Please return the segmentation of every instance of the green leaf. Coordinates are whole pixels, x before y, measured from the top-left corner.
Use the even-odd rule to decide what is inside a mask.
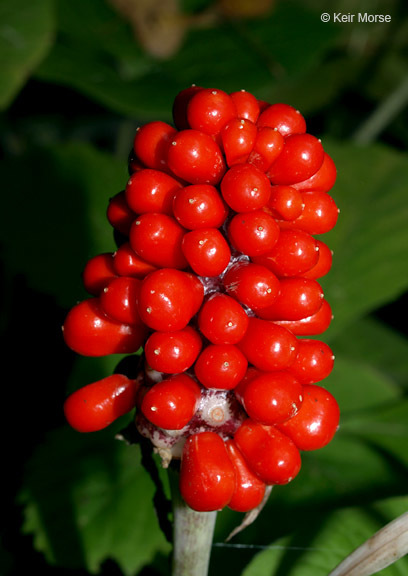
[[[327,513],[324,518],[316,519],[312,517],[308,518],[297,528],[292,536],[273,542],[258,554],[242,573],[242,576],[277,576],[281,574],[288,576],[325,576],[341,562],[344,558],[386,524],[407,510],[408,502],[408,497],[402,497],[377,502],[368,507],[363,508],[357,507],[348,508]],[[385,576],[402,576],[408,572],[408,558],[403,558],[380,572]]]
[[[377,373],[381,372],[381,377],[392,380],[392,387],[396,385],[406,390],[408,386],[408,339],[402,334],[392,329],[386,324],[372,317],[368,316],[353,323],[350,329],[342,331],[332,339],[329,339],[330,345],[335,352],[337,359],[347,358],[351,363],[366,366],[368,370]],[[347,380],[338,369],[338,361],[336,360],[334,377],[336,382]],[[361,379],[352,377],[353,386],[359,383]],[[350,396],[350,401],[354,402],[354,391]],[[366,391],[370,396],[372,391],[370,386]]]
[[[54,13],[52,0],[38,0],[34,2],[27,0],[0,0],[0,66],[1,70],[0,83],[0,109],[4,110],[8,107],[28,78],[32,75],[36,68],[51,48],[54,38]]]
[[[74,569],[84,568],[96,574],[105,560],[115,560],[125,575],[134,575],[145,565],[150,563],[157,553],[165,554],[169,552],[169,546],[159,528],[153,506],[154,486],[149,476],[141,465],[139,448],[114,440],[114,431],[118,429],[117,424],[106,431],[82,436],[65,428],[50,433],[42,445],[38,446],[27,466],[20,498],[24,508],[24,532],[33,535],[35,548],[44,554],[49,564]]]
[[[367,363],[360,359],[353,360],[341,354],[337,354],[334,367],[332,373],[323,381],[319,383],[330,390],[336,398],[340,406],[342,413],[354,412],[361,409],[368,410],[385,404],[391,402],[400,397],[401,391],[392,378],[371,364]]]
[[[348,433],[363,440],[384,453],[390,462],[397,466],[406,473],[408,468],[408,455],[406,449],[406,440],[408,436],[408,400],[404,398],[390,404],[355,416],[351,415],[347,420],[345,425]]]
[[[408,180],[408,166],[405,155],[385,146],[375,145],[365,147],[361,146],[322,141],[337,165],[338,179],[331,192],[341,212],[336,227],[322,238],[334,250],[334,262],[330,273],[321,281],[333,309],[334,319],[327,333],[327,337],[331,338],[359,318],[401,295],[408,288],[408,268],[406,264],[408,245],[408,204],[406,200],[406,184]]]
[[[3,246],[4,258],[13,273],[25,274],[32,288],[55,296],[61,305],[69,306],[84,295],[81,278],[82,269],[88,259],[98,253],[115,249],[112,230],[106,219],[106,210],[109,199],[123,188],[128,178],[126,163],[83,143],[74,143],[46,149],[29,150],[26,155],[13,158],[0,166],[0,175],[3,187],[0,240]],[[24,234],[16,233],[16,222]]]

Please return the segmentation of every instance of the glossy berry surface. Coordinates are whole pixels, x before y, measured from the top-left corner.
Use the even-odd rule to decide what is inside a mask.
[[[100,295],[100,306],[107,315],[116,320],[125,324],[142,324],[139,313],[138,299],[141,285],[141,280],[136,278],[121,276],[111,280],[103,290]]]
[[[177,374],[161,381],[155,385],[144,395],[141,406],[141,410],[148,420],[157,426],[166,430],[178,430],[186,426],[194,415],[197,403],[200,397],[200,387],[189,375]]]
[[[73,306],[64,320],[63,337],[70,350],[84,356],[126,355],[119,367],[128,366],[129,375],[118,373],[80,389],[68,398],[64,407],[68,424],[80,431],[97,431],[135,409],[133,422],[138,434],[149,441],[166,468],[172,461],[179,474],[180,492],[188,506],[197,511],[232,510],[245,513],[263,506],[267,486],[290,483],[301,470],[301,451],[323,448],[332,440],[340,423],[339,405],[325,386],[334,367],[334,353],[320,338],[333,320],[332,308],[319,280],[329,273],[334,259],[330,246],[321,236],[335,227],[340,214],[332,191],[337,175],[335,163],[318,137],[308,132],[305,117],[289,103],[265,101],[242,89],[229,93],[221,89],[193,85],[176,94],[171,108],[172,122],[152,121],[138,127],[127,160],[128,180],[118,192],[108,191],[106,216],[114,241],[113,250],[91,257],[83,268],[82,281],[89,298]]]
[[[182,251],[191,269],[199,276],[218,276],[226,269],[231,257],[231,250],[226,240],[220,231],[216,228],[200,228],[184,234],[182,242]]]
[[[271,372],[262,372],[248,382],[241,391],[242,402],[244,407],[250,418],[266,425],[272,425],[283,422],[294,416],[298,411],[302,404],[303,396],[303,389],[301,383],[289,372],[276,370]]]
[[[261,504],[265,494],[266,484],[259,479],[249,467],[245,459],[237,447],[234,441],[231,439],[226,442],[227,450],[235,471],[235,486],[234,491],[228,505],[230,509],[240,512],[247,512],[254,509]]]
[[[180,474],[180,492],[187,504],[193,509],[199,511],[210,511],[223,509],[230,502],[235,489],[235,472],[234,467],[229,457],[225,443],[217,433],[209,431],[198,434],[194,434],[187,439],[183,449]]]
[[[300,320],[316,313],[322,305],[324,294],[321,286],[316,280],[299,277],[293,277],[289,278],[282,278],[280,282],[280,288],[279,293],[272,303],[272,304],[258,311],[258,315],[262,318],[270,320]]]
[[[167,164],[166,160],[169,146],[176,131],[174,127],[162,121],[152,121],[138,128],[134,137],[133,150],[135,156],[145,167],[153,169],[167,171]]]
[[[172,214],[173,198],[177,190],[181,188],[180,182],[171,176],[158,170],[150,169],[145,169],[132,174],[127,183],[125,189],[125,193],[126,203],[136,216],[148,212]]]
[[[234,438],[237,446],[252,470],[260,480],[269,485],[281,485],[286,484],[294,479],[300,471],[301,465],[301,457],[298,449],[292,440],[286,435],[276,428],[265,426],[248,418],[237,431]]]
[[[291,331],[270,321],[252,317],[249,320],[247,329],[242,339],[239,341],[238,346],[245,355],[250,363],[257,368],[267,371],[272,370],[284,370],[290,366],[295,359],[298,346],[298,340]]]
[[[254,257],[266,254],[274,248],[278,240],[280,233],[279,226],[273,217],[262,210],[254,210],[250,212],[238,213],[234,215],[229,224],[227,229],[228,237],[233,247],[241,253],[251,257]]]
[[[125,324],[107,316],[101,307],[99,299],[95,297],[78,303],[68,312],[63,329],[64,340],[71,349],[80,355],[97,357],[115,354],[128,354],[136,352],[144,343],[146,336],[146,328],[139,323],[135,325]]]
[[[265,174],[254,165],[247,163],[242,163],[231,167],[227,172],[222,180],[220,187],[224,199],[231,209],[237,212],[245,212],[260,209],[269,201],[271,185]]]
[[[306,132],[306,121],[300,112],[292,106],[285,103],[276,103],[267,106],[262,112],[258,120],[258,125],[261,127],[266,126],[275,128],[285,137],[291,134],[302,134]]]
[[[300,338],[296,359],[289,368],[290,373],[294,375],[302,384],[313,384],[321,381],[328,377],[333,370],[335,357],[330,347],[327,343],[316,339]]]
[[[136,396],[138,386],[136,380],[130,379],[126,376],[121,374],[114,374],[92,383],[88,384],[72,393],[68,396],[64,403],[64,415],[71,427],[79,432],[86,433],[98,431],[105,428],[120,417],[133,410],[136,404]]]
[[[249,323],[249,318],[239,303],[235,299],[225,294],[217,293],[211,295],[203,305],[199,313],[198,320],[198,325],[200,330],[208,340],[215,344],[235,344],[243,339]]]
[[[302,406],[297,414],[291,419],[279,426],[280,430],[290,437],[299,449],[305,451],[316,450],[324,447],[332,440],[338,427],[340,415],[338,403],[330,392],[321,386],[314,384],[314,385],[304,385],[304,397]]]
[[[198,130],[190,129],[179,132],[173,137],[168,151],[167,160],[169,168],[175,175],[189,183],[194,184],[208,184],[215,185],[219,183],[226,170],[226,162],[218,145],[209,134],[204,133]]]
[[[234,388],[241,380],[245,375],[247,368],[248,362],[245,356],[235,345],[229,344],[209,344],[202,352],[198,358],[194,366],[195,374],[201,384],[207,388],[212,388],[230,390]]]
[[[244,261],[232,265],[225,274],[223,278],[223,283],[227,293],[235,298],[241,303],[256,311],[270,306],[275,300],[280,292],[281,284],[276,275],[264,266]]]
[[[297,133],[292,133],[287,136],[281,153],[274,163],[273,163],[268,172],[271,182],[277,185],[290,185],[307,179],[313,176],[319,169],[322,165],[324,158],[324,150],[320,141],[312,135],[305,133],[301,134]]]
[[[220,193],[216,187],[208,184],[198,184],[184,187],[176,192],[173,197],[173,203],[172,208],[174,216],[182,227],[192,230],[202,228],[218,228],[222,226],[228,214],[228,209]]]
[[[184,230],[175,219],[163,213],[145,213],[136,218],[131,227],[129,235],[129,241],[132,248],[138,256],[153,265],[159,267],[163,268],[167,267],[172,268],[182,269],[186,267],[187,263],[181,247],[184,234]]]
[[[155,330],[175,331],[185,328],[196,312],[203,297],[204,293],[201,283],[185,272],[170,268],[162,268],[146,276],[142,282],[139,294],[139,312],[142,320],[146,325]]]
[[[168,332],[155,331],[150,335],[145,344],[144,350],[147,363],[154,370],[168,374],[174,374],[184,372],[193,365],[199,354],[202,346],[202,340],[198,332],[190,326],[186,326],[183,330]]]

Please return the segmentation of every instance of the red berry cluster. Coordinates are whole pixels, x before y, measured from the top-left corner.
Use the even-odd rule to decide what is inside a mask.
[[[129,159],[129,179],[124,189],[110,200],[106,215],[117,236],[117,250],[92,257],[84,268],[83,283],[91,297],[71,308],[64,325],[64,337],[68,346],[81,355],[133,354],[143,347],[142,368],[135,380],[118,373],[76,391],[65,402],[65,413],[72,427],[82,431],[99,430],[136,407],[136,428],[141,435],[149,438],[165,463],[180,458],[180,490],[189,507],[202,512],[226,507],[246,512],[260,505],[267,485],[286,484],[300,472],[301,451],[320,449],[331,441],[339,424],[339,407],[332,394],[319,384],[332,372],[334,357],[328,345],[314,337],[325,332],[333,316],[318,280],[330,270],[333,253],[318,236],[334,228],[339,211],[330,193],[336,178],[336,167],[318,139],[307,132],[305,118],[289,104],[267,104],[246,91],[229,92],[192,86],[178,93],[173,104],[173,125],[157,120],[138,128]]]

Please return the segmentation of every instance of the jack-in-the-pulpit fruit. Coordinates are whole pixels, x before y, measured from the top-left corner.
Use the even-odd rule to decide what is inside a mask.
[[[64,407],[68,423],[79,432],[95,432],[134,410],[134,424],[141,437],[148,438],[166,466],[172,461],[180,464],[180,491],[187,505],[196,511],[230,509],[245,513],[261,505],[267,486],[290,483],[301,470],[301,452],[323,448],[333,439],[341,419],[337,401],[323,384],[335,365],[331,348],[319,338],[331,324],[332,310],[319,281],[331,270],[333,253],[320,236],[335,227],[339,212],[331,192],[336,180],[336,166],[318,138],[308,132],[305,118],[295,107],[284,103],[266,103],[244,89],[231,92],[193,85],[177,93],[171,106],[172,122],[151,121],[137,129],[128,160],[129,180],[107,202],[107,220],[115,234],[113,252],[96,255],[85,264],[82,281],[90,297],[69,310],[62,330],[66,343],[74,352],[88,357],[120,354],[140,356],[138,375],[115,374],[76,391],[67,398]]]

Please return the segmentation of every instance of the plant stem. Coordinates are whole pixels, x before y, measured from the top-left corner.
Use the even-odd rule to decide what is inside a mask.
[[[408,100],[408,77],[405,77],[401,83],[381,104],[373,113],[359,128],[353,135],[353,140],[359,144],[367,144],[374,141],[376,138],[399,113],[407,106]]]
[[[211,552],[214,531],[217,512],[197,512],[188,507],[183,500],[180,494],[178,480],[179,482],[179,475],[177,471],[169,469],[169,477],[172,497],[173,511],[173,549],[172,576],[207,576]]]

